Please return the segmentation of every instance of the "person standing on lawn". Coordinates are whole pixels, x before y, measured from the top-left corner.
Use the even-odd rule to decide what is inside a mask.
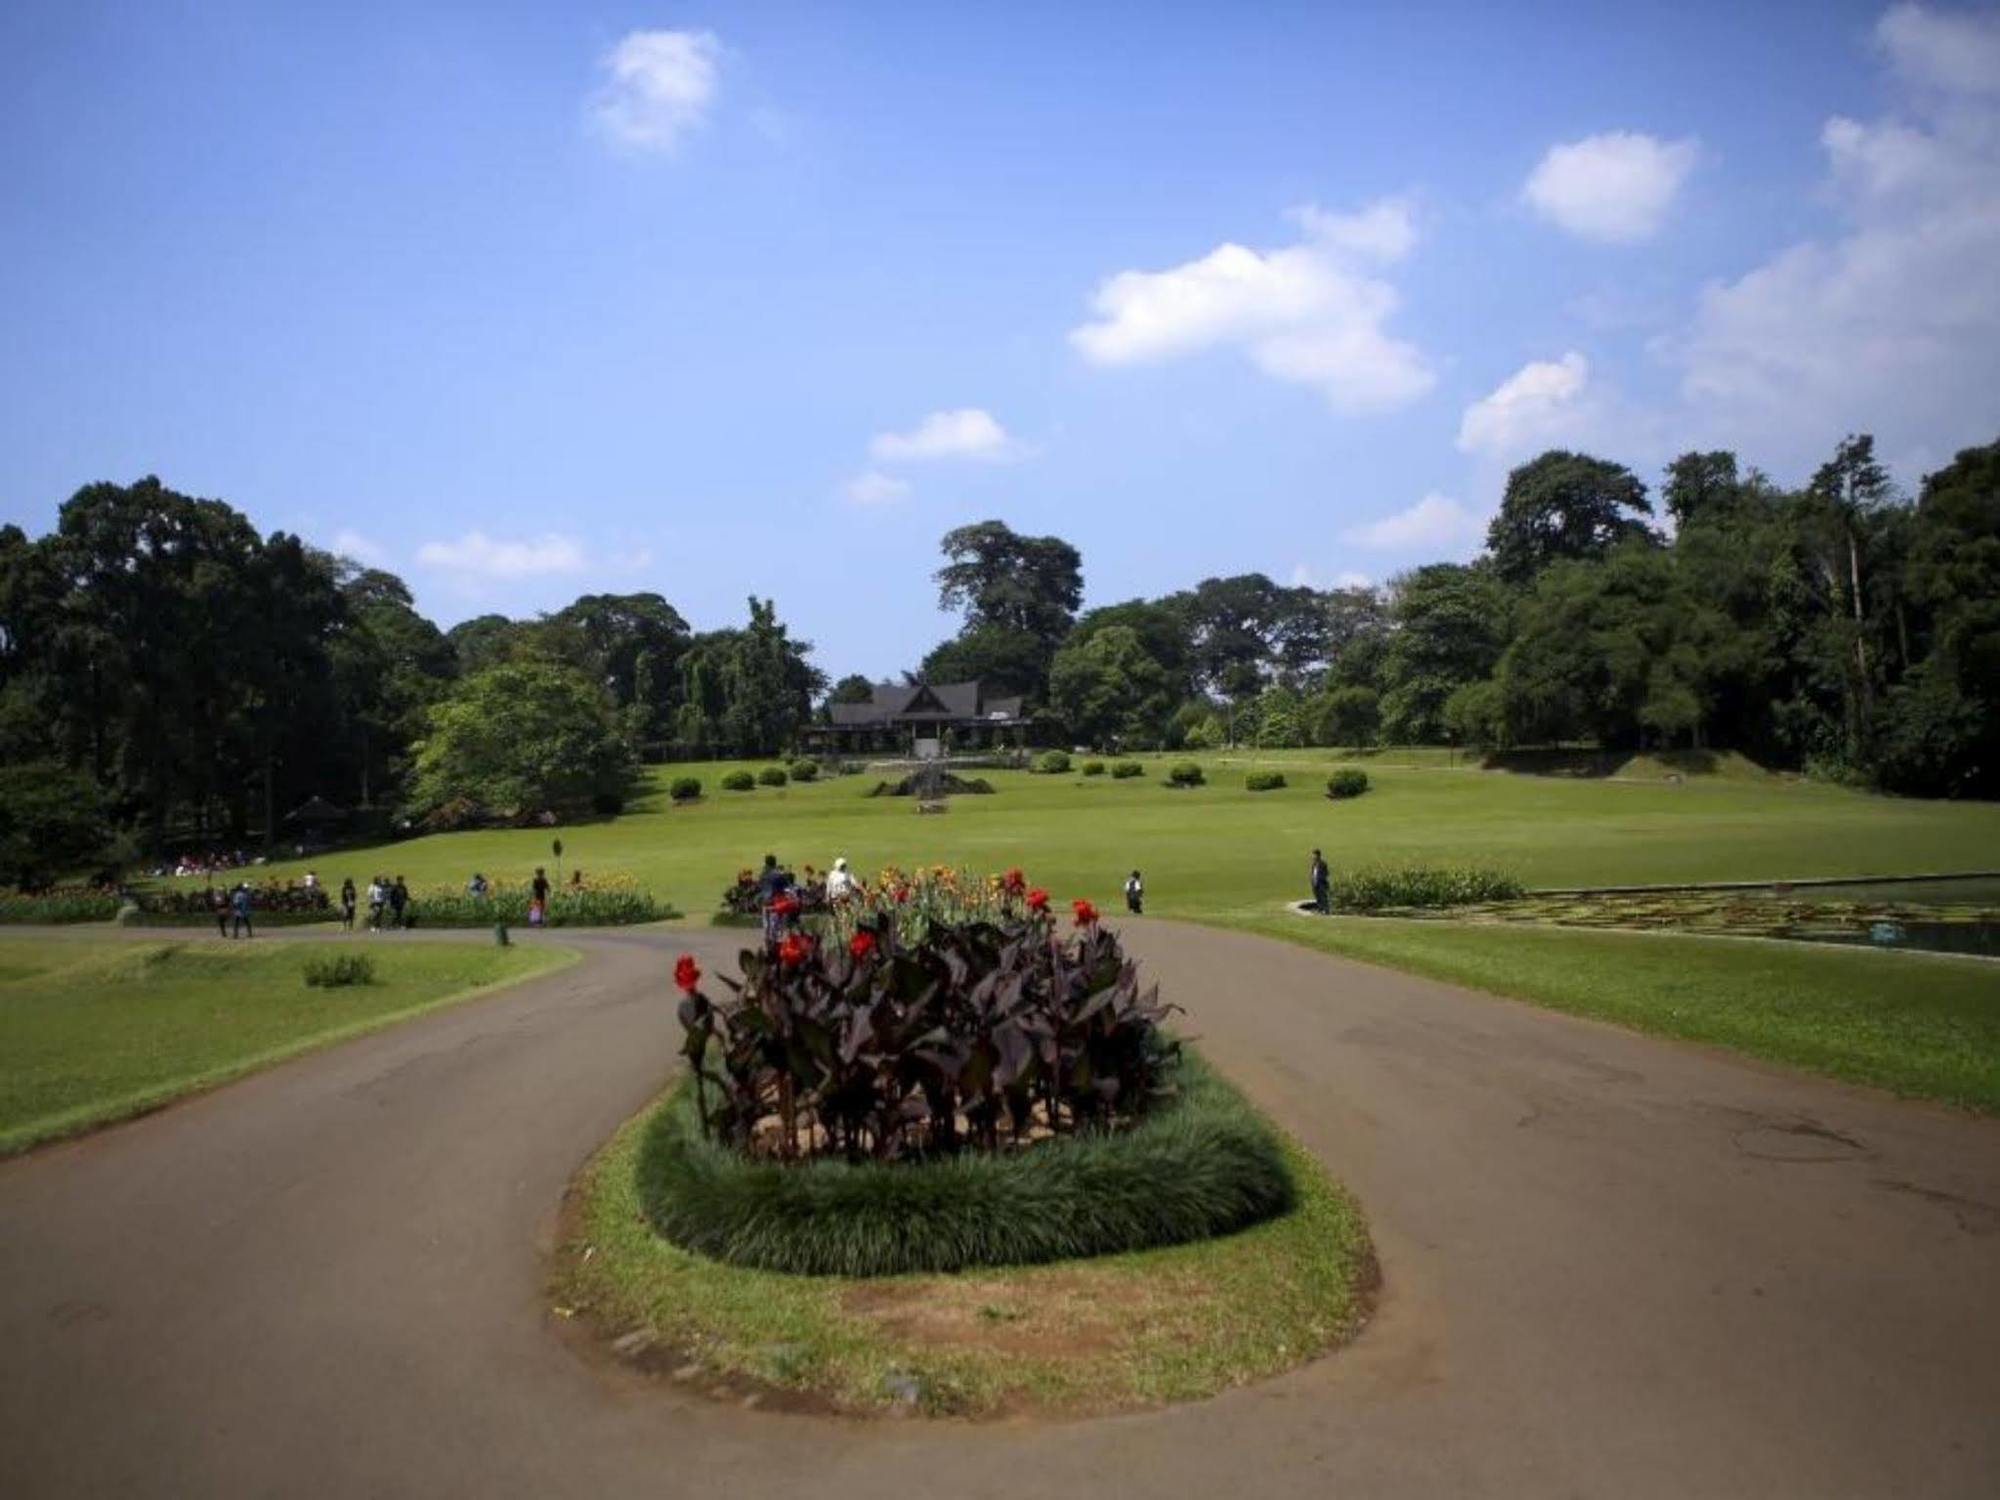
[[[529,920],[531,926],[539,926],[545,923],[547,915],[547,904],[550,891],[550,885],[543,867],[536,867],[530,888],[531,894]]]
[[[405,926],[405,914],[409,899],[409,892],[402,875],[396,876],[387,893],[388,901],[391,911],[391,926],[399,930]]]
[[[344,878],[340,893],[341,922],[344,931],[353,932],[357,901],[357,891],[351,876]]]
[[[1133,869],[1123,887],[1128,910],[1133,915],[1143,915],[1143,902],[1144,890],[1141,872],[1137,869]]]
[[[1314,848],[1309,874],[1313,896],[1313,903],[1316,911],[1325,915],[1330,909],[1330,870],[1320,849]]]
[[[255,937],[252,916],[252,893],[247,882],[239,882],[231,896],[232,920],[232,936],[240,934],[247,939]]]

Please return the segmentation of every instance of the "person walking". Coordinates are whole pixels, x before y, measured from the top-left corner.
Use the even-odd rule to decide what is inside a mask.
[[[379,874],[371,878],[367,894],[369,913],[368,923],[370,932],[379,932],[381,928],[382,915],[387,899],[386,888],[382,878]]]
[[[784,914],[776,908],[779,899],[789,889],[791,878],[789,873],[779,867],[775,854],[767,852],[757,881],[763,918],[764,935],[767,943],[775,943],[781,934]]]
[[[232,922],[232,937],[239,933],[247,939],[255,937],[252,916],[252,893],[247,882],[239,882],[232,894],[231,903],[233,913]]]
[[[829,905],[839,906],[855,894],[855,882],[845,857],[838,857],[827,877],[826,887]]]
[[[391,914],[391,926],[397,930],[406,927],[405,914],[409,899],[409,891],[400,873],[394,880],[387,893]]]
[[[229,924],[231,909],[231,902],[227,892],[218,890],[211,886],[208,893],[210,903],[217,921],[218,934],[226,939],[230,937]]]
[[[1135,868],[1131,872],[1124,885],[1124,891],[1128,912],[1134,915],[1142,915],[1144,890],[1141,872]]]
[[[340,893],[341,922],[343,931],[353,932],[356,912],[357,894],[355,885],[351,877],[344,878]]]
[[[1320,849],[1314,848],[1309,873],[1315,911],[1323,914],[1330,911],[1330,870]]]
[[[531,898],[529,910],[529,926],[541,926],[545,924],[550,886],[543,867],[536,867],[531,884]]]

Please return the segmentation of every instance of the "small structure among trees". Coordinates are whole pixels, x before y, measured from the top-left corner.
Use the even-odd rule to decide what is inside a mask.
[[[939,749],[980,750],[1025,745],[1028,726],[1020,694],[1001,695],[979,681],[939,684],[874,684],[866,701],[835,701],[828,704],[829,722],[803,730],[804,746],[812,752],[839,756],[878,753],[916,753],[927,741]]]

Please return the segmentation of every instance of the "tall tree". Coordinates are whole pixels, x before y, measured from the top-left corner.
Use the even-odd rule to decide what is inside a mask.
[[[1098,746],[1157,744],[1175,701],[1167,671],[1147,650],[1136,629],[1126,625],[1109,625],[1095,630],[1056,653],[1051,676],[1051,702],[1073,735]]]
[[[1384,736],[1396,743],[1439,743],[1445,736],[1444,702],[1459,687],[1488,677],[1508,636],[1508,599],[1487,567],[1436,563],[1410,571],[1391,581],[1390,594],[1394,633],[1383,657],[1381,713]]]
[[[1652,516],[1645,485],[1622,465],[1564,450],[1550,450],[1510,472],[1499,510],[1489,526],[1487,545],[1496,575],[1509,583],[1524,584],[1555,560],[1602,558],[1623,539],[1652,536],[1646,521]]]
[[[962,637],[985,631],[988,640],[1012,636],[1019,648],[1011,650],[987,649],[987,657],[1001,663],[1014,658],[1025,664],[1006,685],[1039,699],[1046,696],[1049,664],[1073,622],[1083,590],[1081,555],[1061,537],[1023,537],[996,519],[958,528],[943,537],[940,550],[949,561],[935,574],[941,608],[962,612],[965,622]]]

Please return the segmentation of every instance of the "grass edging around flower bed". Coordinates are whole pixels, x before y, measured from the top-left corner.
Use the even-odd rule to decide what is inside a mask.
[[[1373,1255],[1359,1208],[1303,1150],[1270,1131],[1292,1194],[1288,1209],[1236,1233],[1158,1248],[1040,1265],[870,1278],[800,1275],[728,1264],[681,1248],[653,1232],[641,1206],[639,1163],[657,1105],[625,1125],[581,1174],[568,1200],[552,1284],[555,1310],[643,1369],[732,1396],[767,1395],[771,1405],[862,1414],[1081,1415],[1202,1398],[1308,1361],[1351,1336],[1365,1320],[1375,1280]],[[1263,1123],[1226,1082],[1214,1081],[1232,1107]]]
[[[1127,1129],[1048,1139],[1019,1152],[968,1152],[921,1165],[828,1159],[797,1165],[747,1159],[730,1147],[703,1139],[690,1085],[676,1087],[646,1126],[638,1162],[640,1200],[655,1229],[680,1246],[731,1263],[793,1273],[878,1276],[1076,1259],[1196,1240],[1243,1228],[1290,1207],[1292,1187],[1276,1134],[1237,1093],[1188,1053],[1175,1072],[1178,1092]]]

